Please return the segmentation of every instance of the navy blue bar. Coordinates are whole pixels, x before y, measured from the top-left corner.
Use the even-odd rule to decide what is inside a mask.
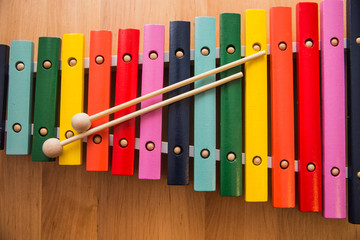
[[[5,123],[6,119],[7,102],[8,82],[9,58],[9,46],[0,44],[0,150],[3,150],[4,148]]]
[[[357,176],[360,171],[360,66],[360,45],[356,43],[356,38],[360,37],[360,1],[356,0],[347,0],[347,42],[348,50],[347,55],[348,59],[347,70],[348,92],[348,112],[349,116],[348,129],[348,187],[348,218],[350,223],[360,224],[360,178]]]
[[[189,182],[189,143],[190,121],[190,100],[187,98],[176,103],[169,105],[168,110],[168,160],[167,183],[170,185],[187,185]],[[170,24],[169,71],[169,85],[179,82],[190,77],[190,22],[182,21],[171,21]],[[169,92],[169,98],[188,91],[190,90],[190,85]],[[175,147],[181,147],[181,154],[175,154],[174,150]],[[179,58],[176,54],[179,50],[183,52],[183,56]]]

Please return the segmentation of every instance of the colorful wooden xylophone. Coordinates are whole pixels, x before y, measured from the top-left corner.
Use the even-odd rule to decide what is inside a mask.
[[[306,212],[322,212],[325,218],[346,218],[346,199],[348,199],[348,216],[351,223],[360,224],[360,164],[358,148],[360,139],[360,108],[358,104],[360,70],[356,67],[360,62],[360,2],[347,0],[347,28],[348,140],[348,166],[346,170],[346,123],[343,0],[324,0],[320,6],[320,46],[318,23],[318,4],[299,2],[296,8],[296,45],[292,44],[291,7],[273,7],[270,11],[270,48],[267,48],[267,15],[265,10],[246,10],[245,15],[245,49],[241,49],[240,13],[224,13],[220,15],[220,51],[215,46],[215,18],[198,16],[195,20],[195,51],[190,51],[190,22],[174,21],[170,23],[170,52],[164,53],[164,25],[145,25],[144,30],[143,55],[139,54],[139,29],[119,29],[117,59],[111,56],[112,33],[108,31],[90,31],[90,59],[84,61],[84,34],[65,34],[62,39],[61,58],[59,62],[60,38],[39,37],[37,68],[33,67],[34,44],[29,41],[12,41],[10,46],[0,45],[0,147],[4,150],[5,115],[7,106],[7,124],[6,155],[32,154],[32,161],[54,161],[57,154],[44,155],[43,145],[46,140],[59,136],[59,165],[82,165],[83,145],[81,138],[86,137],[86,170],[91,171],[108,171],[109,157],[112,156],[112,175],[134,175],[134,150],[139,149],[139,178],[157,180],[161,175],[161,152],[168,153],[167,181],[169,185],[185,185],[189,183],[189,157],[194,157],[194,190],[199,191],[214,191],[216,187],[216,160],[220,160],[220,190],[222,196],[241,196],[244,184],[245,201],[263,202],[268,200],[268,165],[272,170],[272,206],[279,208],[295,208],[295,172],[298,171],[299,209]],[[168,92],[169,99],[183,94],[190,96],[190,85],[181,85],[185,78],[194,83],[194,93],[222,83],[213,75],[224,69],[219,78],[235,80],[220,87],[220,124],[216,124],[216,92],[214,88],[194,96],[194,146],[190,148],[190,99],[184,99],[170,104],[168,108],[168,143],[162,143],[162,108],[154,110],[150,106],[161,106],[162,93]],[[241,66],[228,69],[229,64],[265,50],[270,56],[270,68],[265,54],[244,64],[245,76],[244,83],[239,79]],[[115,109],[110,109],[111,83],[111,66],[116,66]],[[153,110],[140,116],[140,138],[135,138],[136,121],[136,105],[141,102],[141,109]],[[83,114],[84,108],[84,68],[89,68],[87,114]],[[169,62],[169,86],[182,86],[179,88],[163,88],[164,60]],[[113,134],[109,131],[110,113],[114,113]],[[138,86],[138,63],[142,64],[141,86]],[[35,95],[33,99],[33,74],[36,70]],[[190,78],[192,58],[194,62],[194,77]],[[216,149],[216,138],[220,139],[220,155]],[[293,55],[296,51],[296,68],[293,72]],[[297,138],[297,161],[295,161],[295,134]],[[218,57],[223,68],[215,70]],[[142,89],[140,100],[136,100],[138,89]],[[296,86],[292,86],[294,71],[296,75]],[[348,176],[348,198],[346,198],[346,180]],[[217,125],[220,129],[220,136],[215,135]],[[268,69],[270,73],[270,85],[268,90]],[[34,103],[33,128],[32,126],[32,107]],[[61,89],[59,74],[61,62]],[[59,130],[57,134],[57,119],[59,119]],[[268,143],[268,131],[272,139]],[[243,182],[243,163],[245,163]]]

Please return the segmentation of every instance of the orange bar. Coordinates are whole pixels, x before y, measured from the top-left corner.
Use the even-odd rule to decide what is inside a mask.
[[[110,108],[110,95],[111,73],[111,57],[112,35],[111,31],[91,31],[90,38],[89,78],[88,91],[88,113],[90,116],[101,111]],[[87,171],[108,171],[109,151],[109,129],[106,129],[95,134],[88,136],[87,141],[87,156],[86,167]],[[109,121],[109,116],[108,116],[92,121],[92,128],[105,123]]]
[[[292,44],[292,38],[291,7],[273,7],[270,11],[270,39],[271,47],[270,51],[271,93],[271,135],[272,171],[272,198],[274,207],[283,208],[291,208],[295,207],[295,180],[294,157],[294,116],[293,93],[293,67]]]

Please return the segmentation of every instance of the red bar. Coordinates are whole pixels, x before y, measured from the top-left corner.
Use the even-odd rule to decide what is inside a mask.
[[[270,44],[271,48],[270,53],[271,93],[271,138],[272,142],[271,146],[272,160],[272,198],[274,207],[285,208],[291,208],[295,207],[295,165],[294,121],[293,86],[293,66],[292,43],[292,34],[291,7],[274,7],[270,9]]]
[[[298,50],[297,57],[297,75],[298,113],[298,137],[299,171],[299,207],[300,211],[311,212],[322,212],[322,203],[321,156],[321,130],[320,107],[320,91],[319,68],[318,16],[318,7],[317,3],[298,3],[296,9],[297,46]],[[311,40],[312,46],[308,48],[305,44]],[[315,170],[309,171],[310,166],[315,166]]]
[[[115,106],[133,99],[137,97],[138,65],[139,43],[139,30],[135,29],[119,29],[118,44],[117,73],[116,78],[115,101]],[[112,170],[112,174],[117,175],[133,175],[134,169],[135,134],[135,119],[130,120],[114,126],[113,151]],[[115,119],[130,113],[136,111],[136,105],[127,108],[115,113],[114,117]],[[122,143],[127,142],[127,146],[120,146],[121,140]],[[130,56],[131,60],[127,62]]]
[[[88,89],[88,113],[90,116],[109,108],[110,104],[111,65],[111,57],[112,35],[111,31],[91,31],[90,36],[89,80]],[[87,171],[108,171],[109,151],[109,130],[106,129],[95,134],[88,136],[87,141],[87,154],[86,167]],[[103,124],[109,121],[109,116],[108,116],[92,121],[92,128]]]

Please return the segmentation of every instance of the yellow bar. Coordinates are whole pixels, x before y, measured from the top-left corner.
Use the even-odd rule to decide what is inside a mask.
[[[268,200],[268,163],[267,159],[268,153],[268,146],[267,95],[267,55],[246,63],[245,64],[245,162],[245,201],[252,202],[263,202]],[[246,10],[245,15],[245,49],[246,57],[261,50],[267,50],[266,10]],[[262,162],[258,165],[254,165],[254,161],[258,160],[259,156]],[[260,46],[260,49],[256,49],[256,45]]]
[[[85,39],[83,34],[64,34],[62,44],[62,66],[61,87],[60,110],[60,141],[65,140],[65,136],[68,131],[72,131],[75,135],[78,134],[71,126],[71,118],[77,113],[83,112],[84,73],[84,65],[83,61],[84,57],[84,51]],[[82,165],[82,141],[79,140],[63,147],[63,151],[59,158],[59,165]],[[70,66],[71,63],[74,66]]]

